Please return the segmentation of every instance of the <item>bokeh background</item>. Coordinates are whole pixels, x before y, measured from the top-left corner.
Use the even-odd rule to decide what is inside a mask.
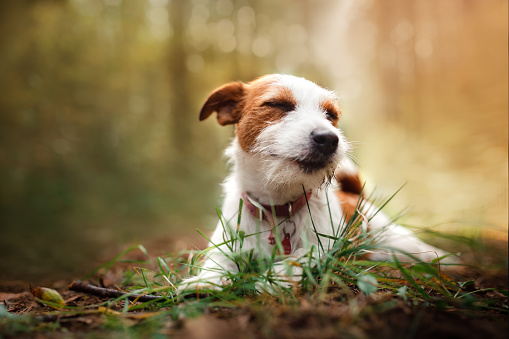
[[[361,167],[369,191],[386,198],[405,185],[387,207],[394,216],[405,210],[402,223],[468,236],[507,239],[508,47],[507,0],[324,0],[278,1],[216,0],[19,0],[0,3],[0,279],[44,280],[75,277],[88,272],[93,266],[133,243],[143,243],[148,248],[177,250],[205,243],[194,229],[209,231],[215,226],[215,206],[221,205],[220,184],[228,169],[222,154],[233,134],[232,128],[220,128],[213,119],[198,124],[198,112],[209,91],[232,79],[248,81],[265,73],[290,73],[308,78],[338,93],[343,103],[342,128],[355,147],[354,154]]]

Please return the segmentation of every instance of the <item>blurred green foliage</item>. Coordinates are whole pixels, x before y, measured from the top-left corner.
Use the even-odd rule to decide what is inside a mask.
[[[507,237],[507,1],[415,1],[279,0],[19,0],[0,3],[0,279],[49,279],[86,273],[101,257],[116,253],[129,242],[157,240],[170,250],[178,238],[198,227],[205,230],[214,226],[214,207],[220,204],[220,184],[227,167],[221,154],[233,134],[232,128],[220,128],[213,119],[198,124],[198,112],[209,91],[228,81],[250,79],[271,72],[294,73],[337,91],[345,103],[341,127],[351,139],[370,189],[374,186],[389,196],[407,181],[405,189],[394,199],[397,211],[408,206],[413,217],[406,221],[423,225],[460,220],[458,224],[497,225]]]
[[[58,271],[83,272],[82,267],[108,247],[115,252],[120,244],[135,238],[148,238],[197,227],[219,202],[219,183],[225,172],[224,159],[220,156],[233,130],[217,128],[214,123],[198,124],[199,109],[209,91],[225,82],[238,79],[248,80],[276,69],[272,50],[291,48],[292,40],[278,42],[267,38],[269,25],[278,17],[283,27],[302,20],[304,6],[268,1],[254,3],[222,1],[122,1],[116,0],[30,1],[4,1],[0,6],[0,229],[0,278],[40,277],[53,268]],[[304,73],[313,71],[297,65],[296,70]],[[234,31],[244,36],[237,43]],[[288,11],[285,17],[278,14],[284,7]],[[264,15],[256,15],[255,10],[262,10]]]

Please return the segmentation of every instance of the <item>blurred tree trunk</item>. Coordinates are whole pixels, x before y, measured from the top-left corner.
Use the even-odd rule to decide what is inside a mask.
[[[169,13],[170,23],[173,28],[173,36],[170,40],[168,54],[168,78],[170,91],[169,95],[170,101],[170,140],[172,147],[176,152],[177,160],[180,154],[186,154],[190,146],[192,122],[197,115],[188,111],[192,108],[190,94],[191,88],[190,77],[186,66],[186,62],[188,55],[188,46],[186,46],[184,39],[184,35],[189,6],[187,1],[171,1],[169,7]]]

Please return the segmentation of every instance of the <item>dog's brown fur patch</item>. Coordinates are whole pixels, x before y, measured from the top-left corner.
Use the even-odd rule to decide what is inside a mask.
[[[296,102],[291,91],[284,87],[274,86],[275,77],[270,76],[266,76],[249,83],[246,92],[245,100],[246,104],[243,107],[241,118],[236,126],[236,133],[240,145],[244,151],[249,151],[255,143],[258,136],[265,127],[271,123],[280,120],[288,113],[283,109],[263,104],[268,101],[272,103],[284,103],[295,106]],[[266,93],[271,93],[270,97]]]
[[[344,215],[346,220],[346,222],[348,222],[354,214],[360,197],[358,194],[350,193],[351,192],[337,191],[333,193],[335,193],[341,206]]]
[[[323,101],[320,106],[325,111],[329,113],[334,117],[333,119],[329,119],[334,126],[338,128],[338,123],[339,119],[341,116],[341,111],[339,107],[339,105],[337,101],[332,99],[328,99],[328,100]]]
[[[352,193],[357,195],[361,195],[363,190],[363,184],[358,174],[343,174],[345,173],[338,174],[336,171],[336,180],[339,182],[341,191]]]

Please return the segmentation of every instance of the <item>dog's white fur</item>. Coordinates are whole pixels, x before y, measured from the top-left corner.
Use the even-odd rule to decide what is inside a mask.
[[[356,171],[354,165],[347,157],[350,147],[342,133],[328,117],[323,107],[323,101],[336,103],[337,99],[334,94],[305,79],[287,75],[269,75],[248,84],[235,83],[236,88],[230,101],[228,91],[230,87],[216,90],[205,105],[212,105],[200,118],[205,119],[213,112],[217,112],[219,121],[222,125],[237,124],[237,129],[260,127],[241,124],[242,119],[246,119],[249,107],[254,110],[283,91],[294,98],[296,105],[279,119],[263,123],[259,133],[249,146],[242,147],[239,139],[240,129],[226,152],[233,165],[232,171],[224,184],[224,202],[221,210],[227,223],[219,222],[211,238],[210,247],[228,241],[237,228],[237,218],[239,202],[244,191],[258,203],[280,205],[296,199],[303,194],[303,190],[312,191],[309,204],[291,217],[291,224],[286,222],[278,228],[279,238],[283,240],[285,227],[291,228],[291,257],[296,258],[308,253],[312,246],[319,251],[321,242],[326,252],[332,245],[332,241],[325,237],[317,238],[317,233],[331,236],[344,217],[340,204],[334,192],[334,184],[329,184],[335,169],[350,174]],[[397,254],[400,260],[411,259],[401,253],[408,252],[420,260],[427,261],[443,256],[447,253],[421,241],[410,231],[393,223],[373,206],[366,202],[362,213],[371,219],[368,226],[372,234],[379,233],[376,238],[381,250],[368,254],[371,260],[390,260]],[[225,271],[236,271],[237,267],[228,257],[229,250],[225,244],[210,250],[199,274],[184,281],[180,289],[220,288]],[[270,256],[275,247],[266,240],[270,229],[269,223],[252,216],[244,206],[239,229],[247,235],[263,232],[256,236],[245,237],[241,251],[254,251],[256,255]],[[310,133],[317,129],[335,134],[338,139],[337,149],[330,157],[330,162],[323,168],[307,171],[299,164],[299,160],[310,160]],[[275,268],[276,273],[296,281],[302,272],[296,265],[290,273],[281,266]],[[211,99],[215,93],[220,93],[224,103],[219,103],[217,98]],[[258,100],[255,106],[245,100]],[[255,97],[249,92],[257,90]],[[312,227],[311,218],[316,228]]]

